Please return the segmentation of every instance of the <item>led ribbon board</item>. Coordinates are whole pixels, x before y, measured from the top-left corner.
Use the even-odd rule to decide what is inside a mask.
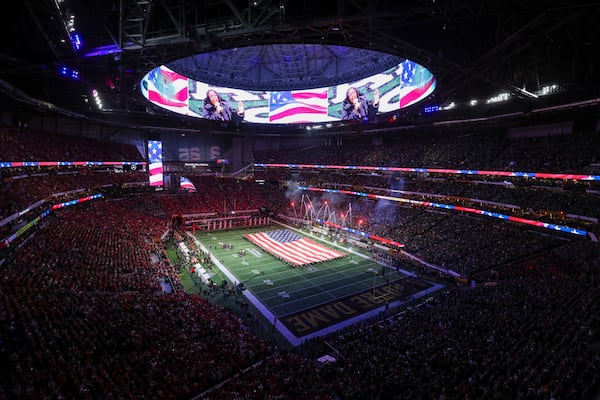
[[[554,179],[586,181],[600,181],[600,175],[574,174],[551,173],[539,172],[522,172],[479,170],[439,169],[433,168],[388,167],[380,166],[362,166],[340,165],[299,164],[258,163],[254,163],[254,167],[273,168],[315,169],[348,170],[379,171],[394,172],[431,173],[446,174],[497,176],[527,178]]]
[[[457,211],[472,213],[485,216],[544,228],[581,236],[587,236],[588,232],[584,230],[562,225],[547,223],[498,213],[489,211],[472,208],[439,203],[408,199],[353,191],[320,188],[301,186],[297,186],[300,190],[350,195],[366,197],[370,198],[387,200],[412,205],[416,205],[443,209]]]
[[[129,161],[113,161],[115,162],[107,161],[24,161],[20,162],[0,162],[0,168],[30,167],[62,166],[122,166],[126,165],[133,166],[145,166],[147,162]]]

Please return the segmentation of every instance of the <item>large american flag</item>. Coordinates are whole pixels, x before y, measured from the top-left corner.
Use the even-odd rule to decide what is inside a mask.
[[[433,92],[436,86],[436,78],[425,68],[411,60],[406,60],[401,63],[400,80],[400,93],[399,108],[407,107],[423,99]]]
[[[142,93],[147,99],[154,103],[172,111],[186,114],[189,110],[189,101],[188,78],[171,70],[163,65],[150,71],[142,82]]]
[[[327,88],[320,88],[316,89],[287,91],[270,92],[269,121],[277,123],[289,123],[322,122],[327,120],[328,98],[328,93]]]
[[[287,229],[283,229],[243,235],[244,237],[264,250],[273,255],[296,266],[300,266],[325,261],[336,259],[345,256],[345,254],[328,248],[303,237]]]
[[[162,148],[162,141],[150,140],[148,142],[149,175],[149,180],[150,186],[163,186],[163,171]]]

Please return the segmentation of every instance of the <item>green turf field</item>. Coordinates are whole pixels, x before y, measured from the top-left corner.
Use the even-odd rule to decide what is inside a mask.
[[[308,334],[367,312],[383,307],[386,302],[405,298],[422,290],[430,289],[433,285],[416,280],[400,269],[385,267],[368,258],[362,249],[336,245],[320,237],[311,235],[304,231],[297,231],[315,242],[345,253],[346,257],[309,266],[293,267],[269,254],[243,237],[244,234],[285,228],[279,225],[274,225],[231,231],[216,231],[196,233],[195,238],[219,261],[218,265],[229,278],[230,283],[243,283],[246,289],[244,293],[262,312],[268,318],[276,318],[289,328],[296,337]],[[222,248],[221,243],[231,244],[233,248]],[[239,249],[245,249],[245,256],[239,256]]]
[[[269,254],[242,237],[244,234],[283,228],[277,225],[233,231],[216,231],[197,233],[196,237],[222,264],[229,272],[236,282],[242,282],[249,291],[275,316],[279,318],[334,301],[358,293],[372,292],[374,287],[380,288],[376,295],[385,294],[385,289],[391,282],[407,277],[404,272],[386,268],[386,273],[382,274],[382,266],[361,254],[356,253],[359,249],[340,247],[304,232],[300,232],[314,241],[348,254],[346,257],[314,265],[310,267],[292,267]],[[220,243],[232,244],[232,249],[222,249]],[[240,249],[246,249],[246,255],[241,257],[238,253]]]

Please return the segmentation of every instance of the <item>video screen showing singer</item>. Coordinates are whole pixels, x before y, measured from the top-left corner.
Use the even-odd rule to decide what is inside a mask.
[[[223,99],[215,90],[209,89],[203,102],[202,113],[203,117],[207,119],[221,121],[233,121],[238,122],[244,119],[244,104],[240,101],[237,104],[237,110],[232,110],[228,102]]]
[[[379,106],[379,92],[377,88],[373,92],[373,100],[368,100],[365,94],[361,93],[356,87],[349,87],[342,105],[342,120],[353,120],[365,122],[372,121],[374,118]]]

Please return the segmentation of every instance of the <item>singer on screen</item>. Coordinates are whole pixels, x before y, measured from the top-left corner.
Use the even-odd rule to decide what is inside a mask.
[[[213,89],[209,89],[203,102],[202,114],[204,118],[221,121],[241,121],[244,117],[244,106],[242,102],[238,102],[237,110],[232,110],[227,102]]]
[[[342,120],[354,120],[366,122],[373,120],[379,106],[379,94],[378,89],[375,89],[373,93],[373,100],[368,100],[366,96],[355,87],[349,87],[342,105]]]

